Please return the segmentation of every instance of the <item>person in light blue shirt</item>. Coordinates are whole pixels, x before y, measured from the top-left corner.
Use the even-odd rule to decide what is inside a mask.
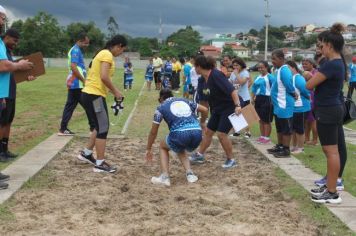
[[[271,89],[272,85],[275,81],[274,76],[269,73],[269,67],[268,62],[262,61],[258,64],[258,68],[260,75],[256,77],[252,86],[251,90],[253,97],[256,112],[257,112],[260,118],[260,132],[261,136],[257,140],[258,143],[265,144],[270,144],[270,137],[272,126],[271,128],[271,123],[273,120],[273,108],[271,100]]]
[[[295,154],[304,153],[304,143],[305,139],[304,130],[304,126],[307,114],[311,109],[310,95],[310,91],[306,87],[306,81],[304,77],[300,73],[299,69],[297,65],[294,61],[287,61],[286,63],[289,67],[293,74],[293,85],[298,96],[298,99],[296,99],[294,104],[293,125],[293,129],[292,144],[291,153]]]
[[[183,79],[184,83],[183,92],[183,97],[185,98],[189,98],[189,90],[192,85],[191,84],[191,79],[190,72],[192,68],[192,63],[191,65],[190,61],[186,61],[183,67]]]
[[[356,87],[356,56],[353,56],[352,59],[352,63],[350,63],[348,67],[349,67],[349,92],[348,96],[351,97],[352,97],[353,92]]]
[[[272,52],[272,62],[275,68],[277,68],[275,72],[276,74],[276,80],[273,84],[271,90],[271,95],[275,118],[275,123],[277,132],[278,142],[276,146],[267,151],[272,154],[277,158],[290,157],[290,145],[292,130],[292,122],[294,107],[294,102],[297,95],[294,88],[292,79],[293,77],[292,73],[288,66],[285,62],[284,54],[282,50],[276,50]]]

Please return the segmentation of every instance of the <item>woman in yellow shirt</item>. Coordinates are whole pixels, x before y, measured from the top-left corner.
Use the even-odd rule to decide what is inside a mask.
[[[104,159],[105,155],[106,140],[109,128],[109,120],[106,99],[109,90],[111,91],[116,98],[120,100],[123,97],[120,91],[116,88],[112,82],[112,78],[115,70],[115,63],[114,58],[120,55],[125,49],[127,45],[127,41],[125,37],[121,35],[117,35],[107,42],[105,47],[96,54],[89,66],[89,70],[84,89],[82,91],[82,102],[90,120],[95,124],[95,128],[91,134],[91,136],[86,148],[82,150],[77,159],[90,163],[94,165],[94,172],[104,172],[111,173],[115,172],[117,168],[108,164]],[[97,157],[95,160],[93,154],[93,149],[95,145]]]

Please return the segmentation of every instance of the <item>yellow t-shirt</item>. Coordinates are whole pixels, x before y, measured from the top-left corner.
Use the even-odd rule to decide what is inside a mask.
[[[101,79],[100,75],[101,67],[101,62],[106,62],[110,64],[111,64],[109,75],[111,81],[115,70],[115,63],[114,58],[112,54],[109,50],[105,49],[99,52],[94,58],[92,62],[92,65],[88,72],[88,75],[86,80],[84,89],[81,91],[90,94],[98,95],[101,96],[106,97],[108,93],[108,89],[104,84]]]
[[[182,68],[181,63],[179,61],[175,61],[177,62],[173,63],[173,71],[176,72],[180,71]]]

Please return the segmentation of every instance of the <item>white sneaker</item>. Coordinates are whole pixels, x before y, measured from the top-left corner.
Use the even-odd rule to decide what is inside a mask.
[[[187,180],[189,183],[193,183],[197,181],[198,181],[198,177],[194,174],[191,172],[189,173],[187,173],[186,176]]]
[[[154,184],[161,185],[170,186],[170,178],[167,176],[163,176],[161,173],[161,175],[157,177],[153,177],[151,178],[151,182]]]
[[[291,154],[297,154],[304,153],[304,148],[301,148],[295,147],[294,150],[291,151]]]

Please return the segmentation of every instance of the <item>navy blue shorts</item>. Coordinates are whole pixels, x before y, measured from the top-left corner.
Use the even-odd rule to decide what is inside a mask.
[[[231,129],[232,129],[232,125],[229,119],[228,120],[228,116],[235,112],[234,111],[234,110],[229,109],[222,112],[216,113],[212,113],[208,122],[207,127],[208,128],[213,131],[216,132],[216,131],[228,134]]]
[[[181,153],[185,151],[186,150],[190,152],[194,150],[199,146],[202,139],[202,130],[197,129],[195,130],[176,131],[169,133],[169,134],[166,138],[166,142],[169,148],[173,151],[177,153]]]
[[[292,123],[293,131],[300,135],[304,134],[304,123],[306,115],[306,113],[304,112],[296,112],[294,113],[293,114],[293,121]]]
[[[256,96],[255,105],[255,109],[261,120],[262,121],[265,123],[271,123],[273,120],[273,105],[272,105],[270,96],[258,95]]]
[[[275,118],[275,124],[277,132],[277,133],[281,133],[283,135],[290,135],[292,134],[293,122],[293,117],[289,118],[278,118],[276,115]]]

